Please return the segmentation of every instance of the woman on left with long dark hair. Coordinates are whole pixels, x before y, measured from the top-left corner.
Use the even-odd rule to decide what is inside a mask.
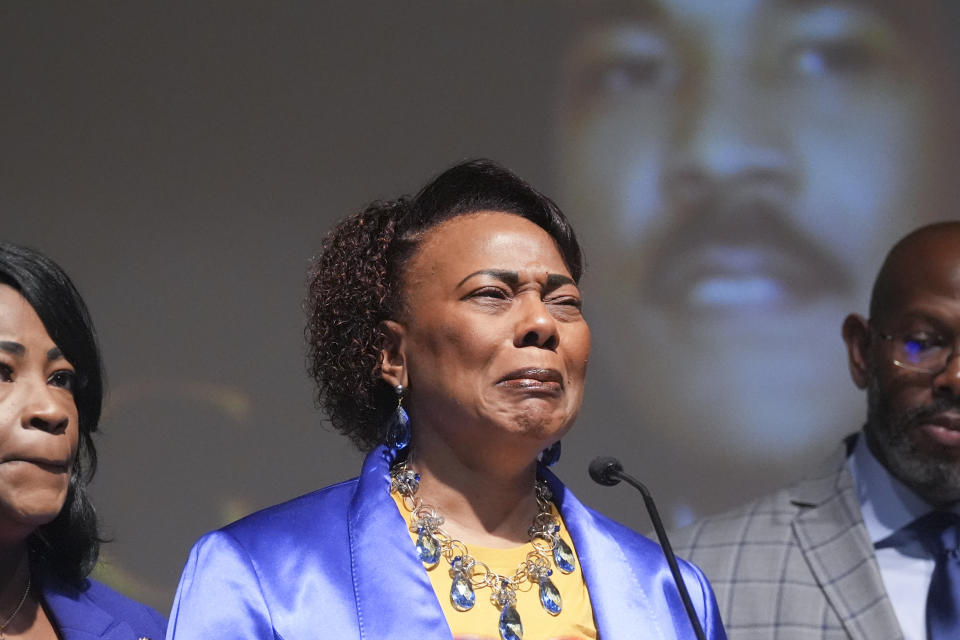
[[[99,422],[103,391],[102,365],[95,333],[85,304],[67,274],[54,262],[33,250],[0,242],[0,640],[19,638],[34,640],[138,640],[163,638],[166,624],[162,615],[87,577],[96,562],[100,544],[95,511],[85,491],[96,467],[96,453],[92,437]]]

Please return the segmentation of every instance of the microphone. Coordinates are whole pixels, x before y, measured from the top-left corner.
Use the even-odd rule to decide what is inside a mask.
[[[656,533],[663,553],[671,571],[675,583],[691,625],[698,640],[706,640],[705,635],[680,572],[676,557],[671,546],[655,503],[649,491],[643,483],[624,472],[621,463],[615,458],[607,456],[601,456],[594,459],[589,466],[590,477],[599,484],[606,486],[614,486],[622,480],[634,487],[641,493],[647,511]]]
[[[615,458],[605,456],[601,456],[594,459],[589,466],[589,476],[596,482],[604,486],[613,486],[617,484],[621,481],[617,474],[621,473],[623,469],[621,463]]]

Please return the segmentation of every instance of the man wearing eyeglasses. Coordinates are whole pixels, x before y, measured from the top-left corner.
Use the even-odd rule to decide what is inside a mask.
[[[677,533],[676,551],[702,567],[715,587],[729,638],[830,638],[940,640],[960,638],[960,552],[958,548],[960,513],[960,332],[960,222],[946,222],[919,228],[896,244],[885,260],[872,291],[869,319],[853,313],[844,320],[842,333],[854,384],[867,392],[867,420],[861,431],[850,437],[834,456],[802,482],[733,511],[702,520]]]

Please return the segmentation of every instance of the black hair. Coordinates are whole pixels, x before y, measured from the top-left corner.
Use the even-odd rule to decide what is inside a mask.
[[[513,213],[538,225],[552,237],[574,281],[578,283],[583,271],[583,255],[571,225],[555,203],[510,171],[487,159],[463,162],[439,174],[411,198],[406,196],[390,201],[377,201],[341,221],[325,238],[321,254],[313,262],[308,277],[307,314],[308,370],[316,382],[318,405],[325,410],[333,427],[351,438],[363,452],[383,442],[386,417],[396,406],[396,395],[380,377],[380,352],[384,339],[380,322],[403,317],[402,285],[405,269],[427,231],[457,216],[486,211]]]
[[[103,388],[102,363],[95,332],[86,305],[73,283],[61,267],[45,256],[29,248],[7,243],[0,243],[0,282],[17,290],[36,312],[50,337],[76,371],[77,377],[73,393],[78,415],[79,447],[73,466],[65,504],[54,520],[38,528],[29,539],[31,566],[41,574],[48,573],[76,585],[91,571],[97,560],[101,539],[99,535],[95,510],[87,494],[87,487],[96,469],[97,457],[92,435],[97,429],[101,411]]]

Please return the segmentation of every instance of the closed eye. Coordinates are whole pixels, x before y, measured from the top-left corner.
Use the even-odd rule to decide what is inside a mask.
[[[582,316],[582,299],[577,296],[567,295],[563,295],[550,298],[545,301],[551,314],[558,319],[562,321],[574,321],[579,320]]]
[[[582,300],[576,297],[570,296],[561,297],[550,299],[546,301],[549,304],[555,304],[574,307],[578,309],[582,308]]]
[[[475,298],[485,298],[508,299],[511,295],[502,288],[489,286],[474,291],[469,294],[468,297]]]

